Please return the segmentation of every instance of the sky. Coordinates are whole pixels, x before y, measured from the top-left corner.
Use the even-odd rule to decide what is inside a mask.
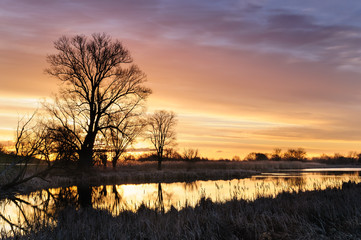
[[[52,43],[63,35],[72,36],[79,34],[106,33],[121,41],[130,51],[135,63],[147,74],[147,85],[154,91],[147,101],[148,113],[158,109],[173,110],[177,115],[177,149],[181,152],[186,148],[197,148],[202,156],[216,159],[237,156],[244,157],[250,152],[271,152],[275,147],[285,149],[303,147],[309,156],[336,153],[346,154],[350,151],[361,151],[361,1],[263,0],[244,1],[228,0],[213,1],[205,0],[194,1],[158,0],[120,1],[102,0],[0,0],[0,142],[13,141],[17,121],[25,114],[31,114],[44,100],[49,99],[59,89],[59,82],[43,72],[47,66],[46,55],[56,53]]]

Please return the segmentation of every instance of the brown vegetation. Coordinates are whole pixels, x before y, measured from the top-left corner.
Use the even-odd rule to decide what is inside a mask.
[[[224,203],[214,203],[206,199],[201,199],[195,208],[187,207],[179,211],[173,208],[165,214],[161,211],[148,209],[143,206],[135,213],[128,211],[123,212],[118,216],[113,216],[107,211],[88,208],[77,210],[72,207],[67,208],[58,214],[56,227],[48,223],[40,228],[20,238],[29,239],[155,239],[359,239],[361,235],[360,225],[361,217],[361,206],[359,202],[361,195],[361,185],[349,183],[343,185],[343,189],[329,189],[322,191],[315,191],[299,193],[283,193],[274,199],[268,198],[261,198],[251,202],[240,200],[234,200]]]

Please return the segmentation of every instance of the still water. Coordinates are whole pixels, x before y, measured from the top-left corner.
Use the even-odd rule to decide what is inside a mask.
[[[0,234],[7,234],[14,229],[28,229],[35,220],[44,219],[55,224],[54,216],[67,206],[73,206],[77,208],[90,207],[109,211],[112,215],[117,215],[126,210],[135,211],[142,205],[164,212],[170,211],[171,207],[178,209],[186,207],[194,207],[202,197],[208,198],[215,202],[223,202],[234,199],[243,199],[251,201],[261,197],[275,197],[282,192],[295,192],[311,190],[321,190],[328,187],[341,188],[343,183],[350,181],[357,183],[361,182],[361,169],[312,169],[262,174],[243,179],[164,183],[140,184],[106,185],[102,186],[75,186],[64,188],[56,188],[38,191],[25,195],[18,195],[11,199],[0,200]]]

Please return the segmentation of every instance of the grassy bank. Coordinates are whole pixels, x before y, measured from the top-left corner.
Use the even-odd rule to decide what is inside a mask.
[[[312,162],[291,161],[205,161],[195,162],[173,161],[167,161],[163,163],[163,169],[158,171],[156,162],[127,161],[121,164],[115,169],[111,168],[95,167],[88,172],[84,172],[74,169],[55,169],[44,179],[34,179],[17,187],[16,191],[22,193],[53,187],[60,187],[84,184],[94,185],[135,183],[182,182],[188,182],[198,180],[224,180],[249,177],[260,172],[268,172],[289,169],[318,168],[330,167],[329,165]],[[32,173],[31,168],[28,173]],[[341,166],[332,166],[333,167],[343,167]]]
[[[155,210],[151,210],[144,207],[139,209],[136,213],[124,212],[118,216],[114,217],[106,211],[96,210],[88,208],[77,210],[73,208],[66,208],[57,217],[58,223],[56,227],[50,227],[38,228],[38,232],[31,232],[22,239],[41,239],[361,239],[361,207],[359,203],[361,198],[361,185],[351,184],[344,184],[343,189],[330,189],[323,191],[314,191],[297,194],[283,193],[274,199],[262,198],[252,202],[234,200],[221,204],[202,199],[194,209],[189,207],[179,211],[174,209],[163,214]]]
[[[165,164],[162,170],[158,172],[156,162],[144,163],[132,162],[120,166],[115,169],[111,168],[96,167],[86,172],[68,169],[56,169],[44,179],[34,179],[17,187],[16,191],[20,193],[27,193],[32,191],[54,187],[63,187],[77,185],[93,185],[91,186],[137,183],[152,183],[189,182],[199,180],[225,180],[238,178],[239,179],[249,177],[257,173],[257,171],[243,169],[239,167],[232,167],[232,164],[227,164],[227,167],[204,163],[200,164],[194,163],[189,164],[182,162],[172,162]]]
[[[188,182],[198,180],[225,180],[249,177],[260,172],[275,171],[285,169],[296,169],[320,167],[326,167],[329,165],[310,162],[268,161],[204,161],[196,162],[174,161],[167,161],[162,164],[163,167],[161,171],[157,171],[157,162],[150,162],[128,161],[119,164],[115,170],[111,167],[105,168],[97,166],[87,172],[82,172],[75,169],[55,169],[44,179],[35,179],[18,187],[17,191],[23,193],[51,187],[69,186],[83,184],[95,185],[114,184],[139,183],[155,183],[162,182],[166,183],[173,182]]]

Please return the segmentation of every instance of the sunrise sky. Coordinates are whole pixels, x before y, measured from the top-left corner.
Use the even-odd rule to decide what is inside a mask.
[[[350,151],[361,151],[361,5],[360,1],[262,0],[245,1],[227,0],[216,1],[170,0],[113,1],[107,0],[52,0],[1,0],[0,8],[0,141],[12,140],[18,119],[26,113],[31,114],[40,102],[57,92],[59,81],[44,74],[46,54],[54,53],[53,42],[63,35],[71,36],[77,34],[89,35],[95,32],[106,32],[114,38],[119,38],[130,51],[136,63],[148,76],[147,85],[154,91],[147,103],[149,113],[157,109],[173,110],[178,115],[178,149],[181,153],[184,148],[198,148],[202,156],[213,158],[231,158],[236,155],[243,158],[250,152],[271,152],[274,147],[284,148],[305,147],[309,157],[313,155],[339,153],[346,154]]]

